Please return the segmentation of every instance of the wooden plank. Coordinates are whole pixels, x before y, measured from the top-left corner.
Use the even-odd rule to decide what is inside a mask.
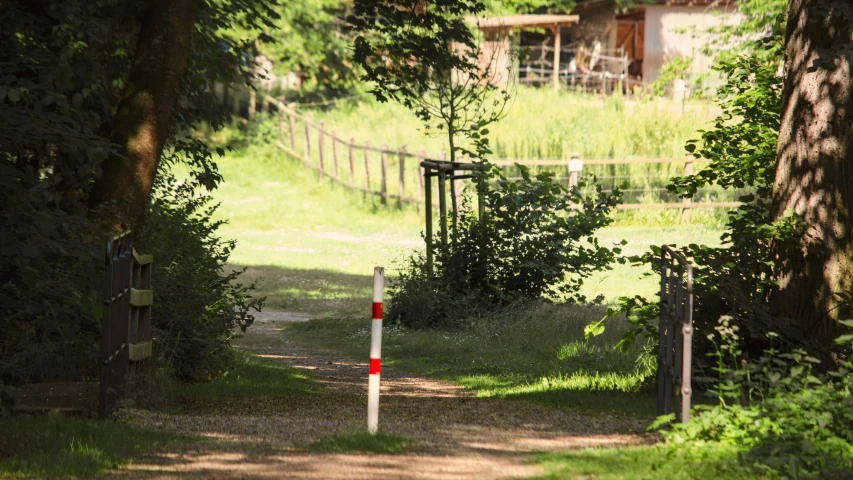
[[[152,353],[152,341],[146,341],[129,345],[129,361],[140,361],[145,359],[151,357]]]
[[[138,307],[147,306],[153,305],[153,290],[142,290],[131,288],[130,291],[130,305],[134,307]]]
[[[698,208],[736,208],[743,204],[740,202],[715,202],[693,203],[688,205],[678,202],[680,203],[668,203],[646,204],[622,204],[616,206],[618,210],[656,209],[660,209],[679,208],[677,209],[689,208],[693,209]]]
[[[607,165],[630,164],[676,163],[683,163],[689,160],[684,157],[676,157],[672,158],[613,158],[583,159],[584,165]],[[564,166],[568,165],[569,159],[494,159],[489,162],[497,166],[511,166],[517,164],[525,166]]]
[[[132,250],[132,254],[136,263],[140,265],[145,265],[150,264],[154,261],[154,256],[149,254],[140,254],[134,249]]]

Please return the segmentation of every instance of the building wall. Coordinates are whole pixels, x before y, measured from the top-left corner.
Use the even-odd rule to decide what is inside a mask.
[[[650,5],[645,7],[645,29],[643,69],[643,80],[645,84],[653,82],[658,78],[661,67],[674,57],[694,57],[690,73],[708,73],[713,60],[700,51],[709,43],[709,34],[705,32],[709,27],[740,22],[743,16],[738,13],[720,13],[708,11],[706,6],[676,6]]]

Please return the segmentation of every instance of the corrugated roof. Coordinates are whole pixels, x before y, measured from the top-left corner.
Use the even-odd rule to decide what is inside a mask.
[[[513,15],[494,17],[477,18],[476,22],[480,30],[497,29],[501,30],[508,29],[545,28],[567,26],[578,23],[579,15],[561,15],[532,14],[528,15]]]

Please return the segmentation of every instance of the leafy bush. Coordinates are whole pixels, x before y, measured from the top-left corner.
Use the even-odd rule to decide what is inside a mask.
[[[838,368],[826,374],[815,373],[820,361],[799,348],[783,353],[771,347],[754,361],[744,360],[739,330],[730,317],[723,316],[712,334],[707,337],[716,347],[712,354],[717,375],[715,392],[717,405],[697,405],[689,423],[672,425],[670,429],[662,432],[667,444],[698,448],[709,442],[719,442],[732,445],[742,450],[741,463],[754,469],[758,473],[784,475],[793,478],[853,478],[853,362],[848,358],[838,361]],[[659,419],[654,426],[668,423],[673,418],[669,415]],[[777,335],[771,333],[767,340],[772,343]],[[853,327],[853,321],[846,321],[845,325]]]
[[[235,245],[235,241],[221,240],[216,233],[222,223],[210,220],[217,206],[211,205],[209,197],[197,194],[203,188],[197,179],[179,183],[171,174],[161,174],[156,186],[147,223],[137,242],[139,251],[154,254],[153,287],[156,293],[156,300],[152,309],[152,327],[156,351],[167,360],[176,377],[185,381],[207,381],[224,372],[234,362],[230,341],[238,330],[245,331],[254,319],[249,313],[251,308],[260,309],[264,299],[254,299],[249,295],[255,285],[242,285],[236,281],[241,271],[224,272],[224,267]]]
[[[621,250],[602,247],[594,236],[595,230],[613,221],[609,214],[620,199],[620,190],[608,193],[584,180],[570,190],[555,181],[550,172],[531,176],[526,168],[520,167],[522,178],[519,182],[508,181],[497,173],[496,187],[486,194],[486,218],[481,222],[474,213],[464,209],[458,228],[453,232],[448,246],[442,246],[439,239],[435,240],[435,264],[430,270],[422,256],[413,257],[391,290],[389,317],[411,327],[446,327],[462,305],[478,308],[503,305],[520,299],[559,298],[581,303],[587,299],[578,293],[585,277],[608,266]]]
[[[770,198],[776,158],[776,148],[780,119],[782,78],[777,75],[777,65],[753,54],[735,57],[721,62],[714,68],[726,76],[726,83],[719,89],[722,111],[711,129],[699,132],[702,138],[689,141],[685,149],[695,157],[710,160],[707,167],[693,175],[673,178],[668,189],[684,198],[692,198],[702,188],[713,185],[736,189],[748,188],[754,192],[739,199],[744,204],[729,213],[721,248],[692,244],[676,248],[694,265],[694,323],[699,339],[712,332],[718,318],[727,314],[740,327],[746,341],[746,351],[758,356],[768,346],[765,333],[772,330],[779,335],[775,343],[789,349],[806,345],[790,320],[774,316],[768,307],[770,296],[777,290],[773,259],[778,252],[790,247],[790,240],[802,225],[796,217],[787,217],[775,222],[770,221]],[[609,310],[608,314],[626,313],[633,326],[625,335],[622,345],[627,345],[642,336],[657,342],[657,301],[637,297],[620,299],[620,306]],[[646,254],[630,258],[632,263],[650,265],[653,274],[659,274],[660,248],[654,245]],[[702,355],[713,347],[700,340],[697,344],[699,369],[709,368]],[[773,36],[764,41],[767,48],[781,54],[781,38]]]

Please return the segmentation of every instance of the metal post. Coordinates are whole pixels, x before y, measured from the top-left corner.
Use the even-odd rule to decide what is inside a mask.
[[[380,387],[381,351],[382,331],[383,304],[384,282],[384,267],[374,267],[374,274],[373,301],[369,372],[367,426],[368,432],[375,434],[378,429],[378,422]]]

